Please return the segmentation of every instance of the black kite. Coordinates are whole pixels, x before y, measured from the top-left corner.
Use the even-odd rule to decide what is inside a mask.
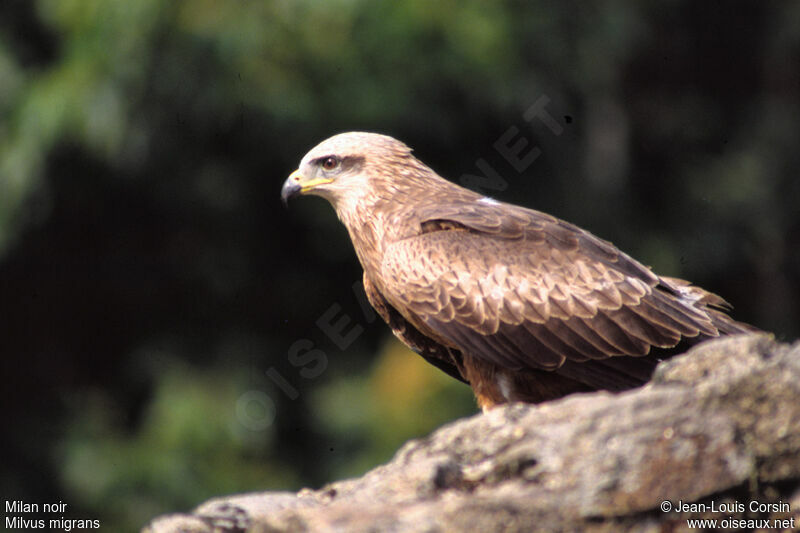
[[[282,187],[283,201],[297,194],[314,194],[328,199],[348,231],[364,272],[364,286],[370,302],[400,340],[435,366],[470,384],[482,409],[510,401],[538,402],[583,390],[622,390],[646,383],[658,358],[651,348],[673,348],[683,339],[700,339],[751,331],[752,327],[734,321],[723,312],[729,307],[722,298],[679,279],[659,276],[612,245],[575,226],[544,213],[494,200],[446,181],[413,156],[407,145],[385,135],[353,132],[333,136],[312,149]]]

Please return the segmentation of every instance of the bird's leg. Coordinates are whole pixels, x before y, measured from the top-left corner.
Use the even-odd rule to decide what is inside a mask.
[[[463,354],[462,360],[462,364],[460,369],[465,378],[469,383],[475,395],[478,406],[485,412],[494,407],[507,402],[501,383],[508,381],[503,371],[494,365],[473,357]]]

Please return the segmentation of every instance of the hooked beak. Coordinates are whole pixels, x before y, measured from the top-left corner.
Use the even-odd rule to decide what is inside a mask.
[[[281,199],[286,206],[289,199],[300,194],[304,194],[315,187],[324,184],[331,183],[334,179],[326,178],[318,178],[307,180],[298,169],[293,172],[286,180],[283,185],[281,191]]]
[[[302,177],[299,170],[295,170],[285,181],[281,190],[281,199],[285,207],[288,206],[288,200],[300,193],[302,187],[300,184]]]

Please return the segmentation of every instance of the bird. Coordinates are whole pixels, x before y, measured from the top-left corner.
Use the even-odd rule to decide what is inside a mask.
[[[720,336],[756,331],[754,327],[729,317],[730,305],[721,297],[678,278],[660,276],[613,245],[572,224],[545,213],[493,199],[446,180],[414,156],[408,145],[385,134],[349,131],[332,136],[311,149],[281,187],[283,204],[296,196],[314,195],[327,199],[346,228],[363,271],[363,286],[370,304],[404,344],[447,374],[470,385],[483,412],[509,402],[541,403],[574,393],[601,390],[621,392],[647,383],[658,361],[672,349]]]

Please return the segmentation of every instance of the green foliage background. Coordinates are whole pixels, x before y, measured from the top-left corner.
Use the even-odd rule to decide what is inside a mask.
[[[0,356],[3,370],[2,499],[68,502],[70,518],[99,518],[110,531],[135,530],[155,514],[189,508],[213,495],[257,489],[293,490],[360,473],[386,459],[407,439],[474,410],[469,391],[390,340],[388,329],[365,314],[356,288],[361,273],[344,231],[327,205],[312,198],[281,208],[278,189],[307,149],[333,133],[350,130],[382,131],[406,141],[432,168],[457,181],[483,159],[503,177],[505,188],[487,191],[496,197],[543,210],[586,227],[667,275],[685,277],[728,298],[736,307],[735,316],[791,340],[798,332],[800,282],[800,4],[793,2],[695,2],[679,0],[575,2],[315,1],[9,0],[0,4]],[[520,174],[492,146],[512,126],[543,154]],[[315,323],[332,305],[362,332],[343,350]],[[299,340],[325,353],[326,366],[311,373],[290,354]],[[522,113],[543,96],[563,131],[560,135]],[[291,387],[292,395],[267,374],[270,369]],[[270,421],[256,429],[247,420]]]

